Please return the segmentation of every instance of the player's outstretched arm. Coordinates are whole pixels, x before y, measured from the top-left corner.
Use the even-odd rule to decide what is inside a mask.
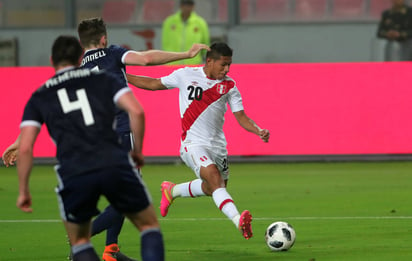
[[[2,156],[3,163],[8,167],[14,165],[17,159],[18,153],[18,147],[20,138],[20,134],[15,141],[15,142],[10,145],[6,149],[3,153]]]
[[[139,52],[135,51],[128,52],[123,62],[127,65],[157,65],[164,64],[175,61],[185,59],[192,58],[198,54],[202,50],[210,50],[209,46],[203,44],[199,44],[197,43],[192,45],[192,47],[188,51],[184,52],[173,52],[158,50],[151,50]]]
[[[270,134],[269,130],[265,129],[261,129],[256,123],[245,114],[244,110],[242,110],[233,113],[239,124],[246,130],[250,132],[254,133],[260,137],[264,142],[268,142],[269,140]]]
[[[160,79],[143,76],[134,75],[128,74],[126,74],[128,82],[138,88],[143,89],[156,91],[154,90],[165,90],[168,88],[162,84]]]

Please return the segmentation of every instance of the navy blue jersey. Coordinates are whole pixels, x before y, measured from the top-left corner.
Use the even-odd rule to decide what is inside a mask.
[[[117,106],[114,102],[126,92],[131,91],[129,87],[119,82],[109,74],[101,72],[94,72],[88,69],[71,68],[60,72],[48,80],[44,85],[34,92],[25,107],[21,127],[29,125],[39,127],[45,122],[49,133],[57,147],[57,159],[60,165],[59,172],[63,178],[93,170],[110,166],[117,166],[126,164],[130,165],[128,154],[120,145],[118,136],[114,129],[116,110]]]
[[[84,55],[81,66],[87,68],[94,70],[104,70],[114,75],[117,80],[122,83],[122,86],[127,86],[127,80],[125,74],[126,70],[126,66],[122,63],[122,58],[128,50],[120,46],[112,45],[107,48],[88,50]],[[127,113],[119,109],[116,116],[117,124],[116,129],[117,133],[130,132],[129,119]]]

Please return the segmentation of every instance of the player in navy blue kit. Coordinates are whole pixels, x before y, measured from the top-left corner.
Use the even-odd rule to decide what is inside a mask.
[[[103,70],[112,74],[123,86],[127,86],[126,75],[126,65],[150,65],[161,64],[177,60],[194,57],[202,49],[209,49],[209,47],[203,44],[194,44],[191,49],[186,52],[168,52],[156,50],[151,50],[142,52],[132,51],[116,45],[108,46],[106,26],[104,22],[101,18],[84,19],[78,26],[78,32],[81,43],[85,51],[84,56],[81,63],[82,67],[91,69],[93,71],[99,71]],[[106,242],[106,246],[102,257],[104,261],[131,261],[135,260],[128,257],[119,251],[118,242],[118,238],[124,221],[124,217],[110,205],[93,221],[92,231],[92,235],[97,234],[107,229]],[[127,113],[120,109],[117,109],[116,116],[116,131],[120,138],[122,146],[125,151],[131,150],[134,138],[130,131],[129,119]],[[17,157],[17,148],[19,141],[19,137],[15,142],[7,148],[3,154],[3,160],[6,166],[12,165]]]
[[[192,48],[186,52],[168,52],[156,50],[152,50],[141,52],[126,49],[117,45],[108,45],[106,26],[104,22],[101,18],[84,19],[78,26],[78,33],[81,43],[85,50],[85,53],[82,62],[82,66],[94,70],[105,70],[113,74],[122,84],[127,85],[126,74],[126,65],[151,65],[162,64],[181,59],[191,58],[197,55],[200,50],[210,48],[202,44],[194,44]],[[107,229],[106,246],[103,255],[103,260],[108,261],[121,261],[132,260],[120,252],[119,253],[118,238],[125,218],[112,207],[108,206],[101,215],[99,215],[93,223],[92,233],[93,235],[101,232]],[[118,110],[116,117],[117,124],[116,129],[124,149],[128,151],[132,148],[133,140],[130,131],[128,116],[124,111]]]
[[[52,62],[57,74],[32,94],[26,105],[20,127],[21,131],[19,136],[17,166],[19,181],[19,193],[16,205],[23,211],[32,212],[29,182],[33,159],[33,147],[42,125],[45,124],[51,137],[56,143],[58,164],[55,168],[59,183],[56,189],[61,214],[72,248],[74,261],[93,260],[100,260],[90,241],[91,218],[98,213],[97,204],[100,196],[104,195],[115,209],[125,214],[141,232],[141,254],[144,261],[164,260],[164,252],[163,241],[156,215],[149,195],[135,166],[143,165],[142,145],[144,132],[144,111],[127,85],[119,83],[117,79],[103,72],[94,72],[86,68],[76,68],[80,63],[83,50],[76,38],[69,36],[59,36],[52,46]],[[118,136],[113,127],[116,113],[116,105],[128,112],[130,120],[130,128],[135,137],[133,149],[129,152],[123,149],[118,140]]]

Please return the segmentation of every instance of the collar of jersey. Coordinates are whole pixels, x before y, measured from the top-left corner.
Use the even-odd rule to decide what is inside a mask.
[[[56,70],[56,74],[60,74],[67,71],[72,69],[76,67],[74,66],[69,66],[65,67],[57,71]]]
[[[84,52],[84,54],[88,53],[88,52],[100,49],[103,49],[101,48],[92,48],[94,49],[89,49]]]

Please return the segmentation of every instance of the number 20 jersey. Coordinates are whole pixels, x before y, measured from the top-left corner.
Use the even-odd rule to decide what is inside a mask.
[[[227,76],[221,80],[212,79],[208,78],[204,72],[202,67],[186,67],[176,70],[167,76],[161,78],[162,84],[170,89],[175,88],[179,88],[179,101],[181,121],[182,133],[181,139],[183,144],[187,145],[191,144],[222,147],[226,148],[227,142],[223,130],[225,112],[227,111],[227,104],[229,104],[232,112],[243,111],[242,99],[234,80]]]
[[[127,152],[123,150],[118,141],[118,136],[114,130],[116,110],[115,102],[126,92],[131,91],[129,87],[121,84],[112,76],[102,72],[93,72],[88,69],[72,69],[60,71],[32,94],[25,108],[22,121],[20,126],[34,126],[39,128],[45,123],[49,133],[57,147],[56,157],[59,163],[59,173],[64,177],[70,176],[86,172],[90,170],[110,166],[129,164]]]

